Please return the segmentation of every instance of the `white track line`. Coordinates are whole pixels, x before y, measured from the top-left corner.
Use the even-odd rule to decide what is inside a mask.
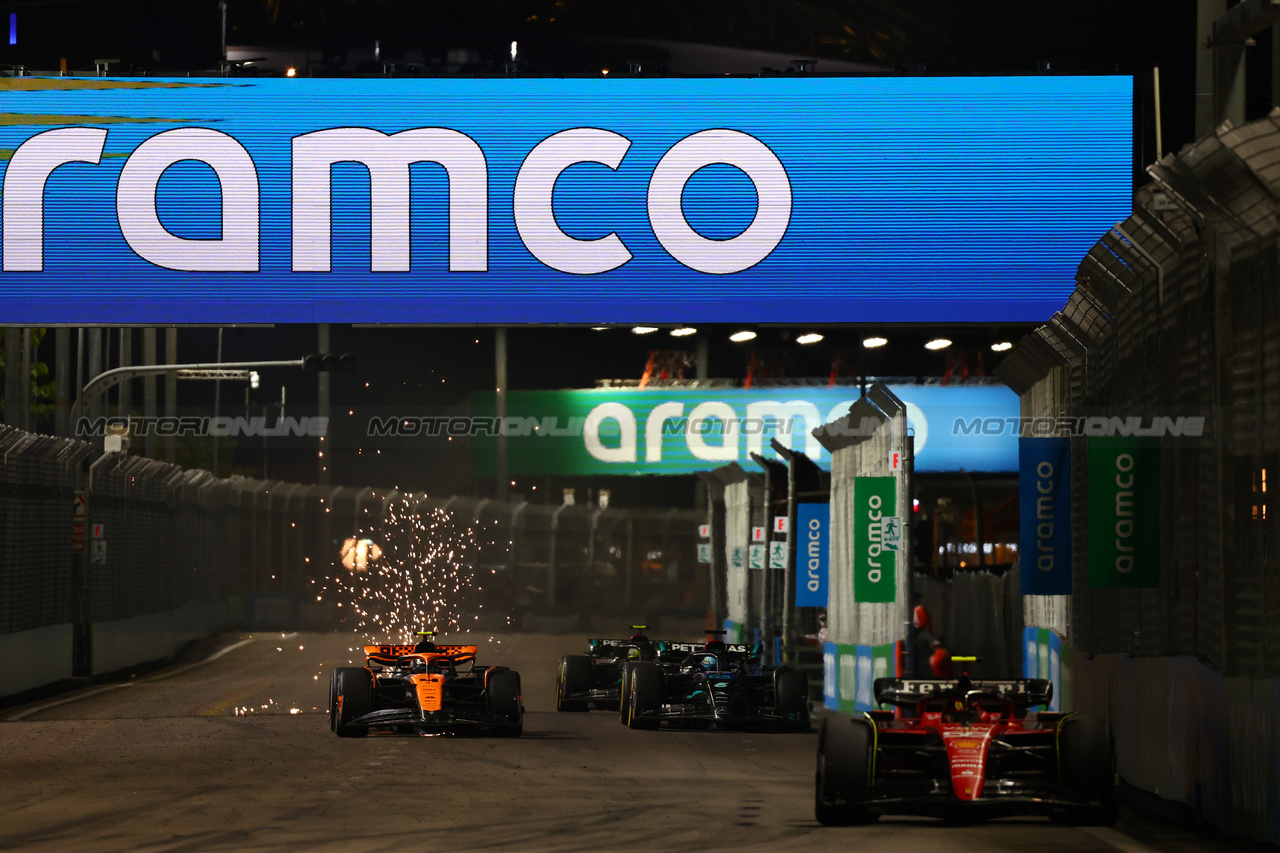
[[[1080,827],[1081,831],[1110,846],[1125,853],[1157,853],[1154,849],[1145,845],[1114,829],[1102,827]]]
[[[136,684],[156,681],[171,677],[216,660],[233,650],[254,641],[253,637],[236,642],[223,648],[204,659],[142,679],[107,685],[75,694],[55,701],[29,708],[7,718],[7,722],[21,721],[27,717],[51,708],[83,700],[108,691],[131,687]]]

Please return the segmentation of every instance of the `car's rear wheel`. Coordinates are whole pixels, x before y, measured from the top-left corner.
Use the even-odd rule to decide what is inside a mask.
[[[344,667],[336,669],[331,677],[331,728],[340,737],[365,737],[368,733],[368,727],[357,725],[350,725],[352,721],[372,711],[373,676],[370,671],[362,667]]]
[[[661,706],[662,694],[662,673],[658,666],[651,662],[640,662],[635,665],[630,677],[628,726],[633,729],[653,729],[658,727],[659,721],[646,715],[658,710]]]
[[[807,678],[804,672],[788,668],[779,668],[775,673],[775,706],[778,714],[794,715],[789,727],[799,731],[809,731],[811,727],[809,715],[809,703]]]
[[[820,730],[815,787],[815,817],[822,824],[831,826],[854,825],[873,822],[879,817],[864,806],[853,804],[848,801],[867,792],[871,786],[871,771],[873,740],[870,725],[866,720],[840,716],[824,719]]]
[[[520,677],[518,673],[510,670],[503,670],[489,673],[485,697],[487,711],[505,721],[492,724],[491,729],[494,735],[506,737],[516,737],[522,735],[523,725],[523,714]]]
[[[1114,740],[1108,723],[1102,718],[1086,716],[1073,716],[1062,722],[1058,737],[1059,763],[1062,784],[1071,791],[1095,801],[1098,805],[1081,816],[1076,822],[1091,825],[1111,825],[1118,817],[1115,781]]]
[[[557,672],[556,701],[557,710],[563,712],[588,711],[588,704],[586,700],[571,698],[586,693],[590,688],[593,662],[589,656],[566,656],[561,658]]]

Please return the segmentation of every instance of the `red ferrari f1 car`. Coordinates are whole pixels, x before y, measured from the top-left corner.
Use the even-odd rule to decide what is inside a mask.
[[[438,645],[431,641],[431,632],[421,632],[426,638],[416,645],[365,645],[366,666],[335,668],[330,681],[330,728],[341,737],[362,737],[375,729],[411,733],[450,732],[473,727],[485,728],[499,736],[520,736],[523,725],[523,708],[519,673],[502,666],[481,667],[476,665],[477,645]]]
[[[875,679],[874,690],[878,703],[900,708],[901,718],[890,711],[873,711],[825,719],[820,734],[816,776],[815,817],[827,826],[868,823],[883,815],[921,815],[961,821],[973,821],[1034,814],[1076,824],[1108,825],[1117,819],[1113,736],[1104,719],[1043,711],[1029,716],[1028,708],[1052,701],[1052,683],[1046,680],[970,680],[966,673],[957,679],[937,680]]]

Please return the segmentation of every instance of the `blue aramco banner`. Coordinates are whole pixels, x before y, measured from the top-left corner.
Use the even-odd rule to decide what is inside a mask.
[[[9,323],[329,322],[524,323],[734,322],[759,320],[759,306],[743,294],[769,292],[771,322],[1033,321],[1052,314],[1071,293],[1080,256],[1131,208],[1131,77],[1034,77],[943,78],[508,79],[212,79],[6,78],[0,81],[3,258],[0,315]]]
[[[830,537],[830,512],[828,503],[798,503],[796,507],[797,516],[796,525],[796,606],[826,607],[828,603],[828,572]]]
[[[1021,592],[1025,595],[1066,595],[1072,592],[1071,541],[1071,451],[1069,438],[1025,438],[1019,438],[1019,485]]]

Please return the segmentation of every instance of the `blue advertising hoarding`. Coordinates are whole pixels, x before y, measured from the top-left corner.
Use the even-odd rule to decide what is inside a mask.
[[[1021,593],[1025,595],[1066,595],[1072,592],[1071,492],[1071,447],[1069,438],[1049,437],[1023,437],[1018,440],[1019,473]]]
[[[829,577],[828,573],[830,538],[830,505],[826,503],[797,503],[796,508],[797,517],[796,524],[796,606],[826,607],[828,603]]]
[[[823,706],[832,710],[839,710],[839,696],[838,692],[839,672],[839,649],[838,644],[831,642],[822,643],[823,651]]]
[[[1046,318],[1068,298],[1080,256],[1131,208],[1131,77],[1042,77],[942,78],[526,79],[212,79],[6,78],[0,81],[3,260],[0,317],[12,323],[313,322],[535,323],[722,322],[759,320],[759,304],[743,294],[769,292],[772,322],[1028,321]]]

